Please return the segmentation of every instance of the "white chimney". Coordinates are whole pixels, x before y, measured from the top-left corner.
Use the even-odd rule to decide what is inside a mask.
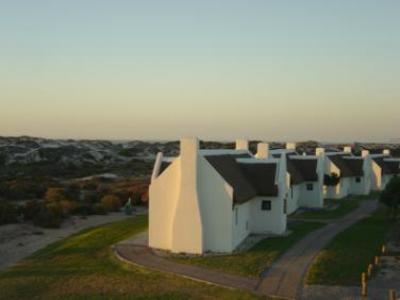
[[[296,143],[292,142],[288,143],[286,143],[286,149],[291,150],[296,150]]]
[[[382,153],[385,155],[391,155],[391,153],[390,149],[384,149]]]
[[[343,152],[348,153],[352,153],[352,147],[350,146],[346,146],[343,148]]]
[[[151,178],[151,182],[152,182],[158,177],[162,163],[163,158],[163,154],[162,152],[158,152],[153,170],[152,176]]]
[[[249,144],[248,140],[244,139],[240,139],[236,140],[236,150],[248,150],[249,148]]]
[[[362,150],[361,155],[362,157],[366,157],[369,156],[370,152],[369,150]]]
[[[320,147],[317,147],[315,150],[316,157],[317,156],[323,156],[325,153],[325,149]]]
[[[259,158],[263,158],[265,159],[269,157],[269,144],[267,143],[258,143],[257,146],[257,152],[256,157]]]

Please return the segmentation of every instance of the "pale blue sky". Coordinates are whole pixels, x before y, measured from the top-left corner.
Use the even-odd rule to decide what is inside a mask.
[[[294,140],[315,139],[327,141],[383,141],[400,137],[399,127],[400,101],[400,1],[337,0],[333,1],[176,1],[24,0],[0,0],[0,135],[30,135],[61,138],[170,139],[196,135],[206,139],[228,139],[243,137],[270,140]]]

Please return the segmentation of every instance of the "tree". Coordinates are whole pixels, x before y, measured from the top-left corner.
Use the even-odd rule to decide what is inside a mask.
[[[385,188],[380,195],[380,196],[379,200],[390,209],[390,211],[392,218],[396,219],[397,217],[398,208],[400,205],[400,177],[396,177],[398,176],[392,178],[386,186]]]
[[[332,172],[331,175],[324,175],[324,185],[329,186],[335,186],[339,183],[340,179],[340,178],[336,173]]]
[[[48,188],[48,189],[45,195],[45,201],[50,202],[59,202],[65,200],[66,200],[66,198],[64,188],[57,188],[51,187],[53,188]]]
[[[118,196],[112,195],[106,195],[101,199],[101,203],[106,211],[119,211],[121,207],[121,202]]]

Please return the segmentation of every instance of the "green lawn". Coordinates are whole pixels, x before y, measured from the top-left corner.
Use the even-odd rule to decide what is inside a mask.
[[[53,244],[37,252],[29,258],[24,260],[18,265],[0,274],[0,299],[190,299],[253,299],[256,297],[248,293],[205,284],[175,276],[126,265],[114,258],[110,246],[115,243],[143,230],[147,227],[147,217],[138,217],[134,219],[125,220],[83,231]]]
[[[368,264],[372,262],[375,255],[379,254],[381,246],[385,241],[390,230],[393,226],[393,222],[389,221],[385,212],[383,209],[379,209],[370,216],[361,220],[336,236],[320,253],[315,262],[307,274],[306,281],[309,284],[338,285],[358,285],[360,282],[361,273],[366,271]]]
[[[283,253],[303,237],[312,231],[317,229],[323,226],[323,224],[315,222],[296,222],[295,226],[291,227],[292,232],[289,236],[283,237],[275,237],[267,238],[255,245],[253,248],[248,251],[231,255],[200,257],[201,256],[187,257],[178,256],[170,258],[178,262],[198,265],[211,268],[218,269],[231,273],[236,274],[253,277],[259,276],[260,273],[268,267]]]
[[[294,219],[298,218],[311,219],[334,219],[342,217],[359,207],[360,202],[367,199],[376,199],[379,197],[375,194],[372,194],[368,196],[349,196],[343,199],[329,199],[325,200],[328,205],[338,206],[334,209],[330,210],[324,209],[318,210],[306,211],[302,213],[290,216],[290,218]]]

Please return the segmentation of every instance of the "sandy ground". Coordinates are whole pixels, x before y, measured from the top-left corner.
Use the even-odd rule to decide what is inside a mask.
[[[85,219],[78,217],[72,217],[65,221],[59,229],[43,229],[26,223],[20,224],[12,224],[0,226],[0,271],[1,271],[15,264],[20,260],[30,255],[36,251],[52,243],[84,229],[128,218],[133,216],[127,216],[123,213],[113,213],[103,216],[90,216]],[[145,213],[144,209],[138,211],[139,214]]]

